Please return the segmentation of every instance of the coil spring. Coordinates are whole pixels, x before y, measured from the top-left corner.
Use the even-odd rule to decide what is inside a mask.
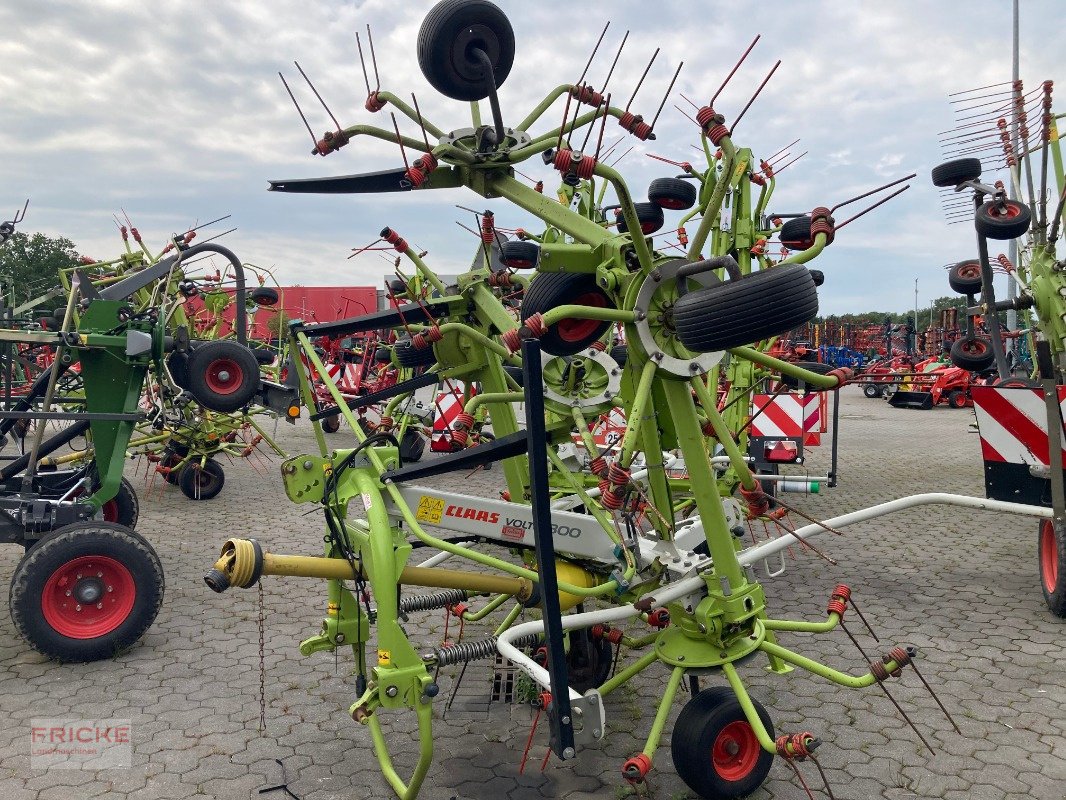
[[[407,171],[405,176],[414,189],[420,188],[427,178],[437,168],[438,163],[435,157],[431,153],[427,153],[414,161]]]
[[[589,466],[590,471],[594,474],[601,477],[606,477],[608,470],[608,464],[606,460],[603,456],[596,457],[598,458],[593,459]]]
[[[901,647],[895,647],[882,657],[882,661],[878,662],[871,662],[870,667],[870,671],[874,675],[878,682],[883,682],[890,676],[895,677],[899,677],[902,671],[902,667],[906,666],[912,662],[912,655],[908,650]],[[887,669],[886,664],[892,661],[896,662],[897,668],[890,672]]]
[[[448,647],[435,648],[432,653],[437,665],[441,667],[445,667],[460,663],[493,657],[497,651],[497,637],[489,637],[485,639],[464,642]],[[537,634],[533,633],[522,637],[512,642],[515,647],[524,647],[534,644],[537,640]]]
[[[683,246],[687,246],[689,242],[687,232],[683,226],[678,226],[677,232],[679,243]]]
[[[706,131],[715,124],[720,124],[724,122],[724,117],[716,112],[712,107],[704,106],[698,110],[695,118],[698,125]]]
[[[777,754],[787,760],[794,760],[802,761],[806,759],[818,745],[818,740],[808,731],[794,734],[778,736],[775,742]]]
[[[636,136],[643,141],[653,136],[651,126],[645,122],[640,115],[634,115],[630,112],[624,112],[619,119],[619,125],[628,132]]]
[[[523,326],[528,329],[534,338],[538,338],[544,335],[548,330],[543,320],[543,315],[539,313],[535,313],[524,321]]]
[[[374,91],[369,94],[365,103],[365,109],[372,113],[376,113],[385,107],[386,102],[380,98],[377,91]]]
[[[402,597],[400,601],[400,610],[404,613],[427,611],[443,608],[468,599],[468,592],[460,589],[446,589],[434,593],[420,594]]]
[[[593,90],[591,86],[586,83],[579,87],[571,87],[569,94],[581,103],[596,106],[597,108],[603,104],[604,98],[602,94]]]
[[[408,248],[408,243],[396,232],[387,226],[379,233],[380,237],[388,243],[392,245],[397,252],[404,253]]]
[[[491,211],[485,211],[482,216],[481,221],[481,236],[482,240],[485,244],[490,245],[495,241],[494,216]]]
[[[564,174],[572,173],[583,179],[589,179],[592,175],[597,162],[594,157],[568,150],[560,150],[555,154],[554,165],[557,170]]]
[[[521,335],[518,329],[512,329],[505,332],[501,335],[501,341],[510,353],[517,353],[521,348]]]

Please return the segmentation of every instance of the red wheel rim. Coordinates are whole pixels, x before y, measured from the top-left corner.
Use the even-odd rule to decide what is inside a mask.
[[[1039,559],[1041,575],[1046,590],[1050,595],[1056,591],[1058,574],[1058,550],[1053,521],[1044,519],[1041,524],[1039,543]]]
[[[656,204],[665,209],[672,210],[682,210],[685,206],[685,201],[678,199],[666,197],[661,197],[655,200]]]
[[[229,395],[238,390],[243,382],[243,372],[240,366],[233,360],[229,358],[217,358],[208,365],[205,374],[205,381],[210,390],[221,395]]]
[[[595,334],[597,328],[601,325],[601,321],[589,319],[575,318],[568,318],[558,322],[556,327],[559,337],[566,342],[575,342],[583,340],[590,336]],[[598,292],[587,292],[574,300],[573,304],[601,308],[606,306],[606,298]]]
[[[965,353],[969,355],[983,355],[988,351],[988,346],[982,340],[971,340],[967,342],[964,342],[960,349]]]
[[[114,559],[103,556],[82,556],[71,560],[57,568],[46,582],[41,599],[42,612],[47,623],[58,633],[71,639],[92,639],[111,633],[128,618],[136,599],[136,588],[132,575],[124,565]]]
[[[103,504],[101,508],[101,513],[104,521],[112,523],[119,523],[119,506],[116,499],[112,499]]]
[[[739,720],[728,724],[720,731],[713,744],[711,756],[714,769],[719,776],[728,781],[739,781],[744,779],[754,770],[761,753],[761,747],[751,725],[745,720]]]
[[[1021,215],[1021,207],[1013,203],[1007,202],[1003,211],[1002,212],[994,206],[990,209],[990,215],[995,218],[1000,219],[1010,219],[1015,218]]]
[[[965,279],[981,279],[981,270],[980,265],[976,262],[967,262],[958,266],[958,277]]]

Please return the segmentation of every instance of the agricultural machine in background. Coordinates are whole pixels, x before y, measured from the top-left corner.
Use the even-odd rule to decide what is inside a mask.
[[[708,103],[694,112],[706,168],[678,161],[682,175],[652,182],[647,201],[635,201],[621,174],[604,163],[602,143],[608,116],[641,141],[652,138],[658,114],[649,122],[583,81],[559,87],[515,127],[505,127],[496,92],[513,66],[514,34],[505,14],[487,0],[443,0],[427,14],[418,39],[419,67],[439,93],[470,104],[471,126],[445,132],[400,98],[366,81],[370,113],[391,106],[419,127],[420,137],[366,125],[337,128],[314,140],[314,154],[328,156],[362,135],[400,144],[406,166],[362,175],[273,182],[274,191],[300,193],[400,192],[463,186],[485,197],[502,197],[545,222],[545,233],[525,240],[499,242],[494,214],[479,214],[482,254],[457,286],[444,286],[409,242],[391,226],[379,234],[437,291],[396,308],[329,324],[290,325],[303,399],[311,409],[319,452],[288,459],[281,468],[289,499],[322,506],[326,518],[325,557],[278,555],[254,539],[229,539],[205,580],[216,591],[254,586],[266,574],[326,579],[328,611],[320,632],[300,644],[305,655],[351,645],[357,669],[351,717],[368,727],[384,778],[401,798],[415,798],[432,761],[436,670],[500,652],[539,685],[553,752],[565,761],[606,735],[604,697],[655,664],[667,667],[669,678],[644,748],[621,765],[624,778],[635,784],[647,777],[681,681],[714,674],[729,684],[696,692],[674,724],[672,755],[677,772],[700,797],[742,797],[762,784],[776,755],[796,771],[821,742],[809,731],[775,735],[769,713],[749,694],[738,667],[759,652],[777,674],[799,667],[847,688],[881,685],[914,661],[913,649],[894,647],[856,677],[818,663],[777,643],[779,632],[824,633],[840,625],[852,592],[843,584],[832,590],[824,622],[771,619],[753,566],[820,531],[931,501],[973,505],[973,498],[918,496],[781,533],[744,550],[738,539],[748,521],[772,521],[771,501],[736,438],[746,435],[751,393],[772,372],[821,392],[842,386],[848,373],[782,361],[767,353],[777,337],[817,313],[816,276],[806,267],[851,219],[837,224],[830,208],[774,217],[765,210],[776,180],[771,166],[734,142],[735,129]],[[458,452],[424,463],[405,463],[391,429],[363,432],[356,414],[364,405],[409,395],[444,378],[462,379],[469,387],[457,425]],[[426,360],[425,372],[375,394],[350,401],[331,379],[313,343],[321,337],[341,338],[384,328],[403,333]],[[509,607],[491,637],[419,652],[400,624],[408,613],[439,608],[473,622]],[[381,725],[382,714],[407,709],[416,714],[420,752],[409,778],[399,776]],[[505,488],[498,500],[420,486],[417,480],[499,463]],[[571,189],[560,203],[515,179],[516,165],[540,157]],[[665,225],[665,211],[690,211],[682,220],[700,219],[678,258],[648,238]],[[601,454],[589,425],[618,405],[625,415],[614,452]],[[516,319],[494,289],[511,282],[517,270],[533,270]],[[355,437],[355,447],[328,447],[320,423],[340,414]],[[577,434],[592,457],[587,471],[574,470],[559,452]],[[614,641],[642,654],[610,678],[610,646]],[[562,124],[539,135],[528,131],[565,95]],[[777,232],[793,254],[774,261],[764,243]],[[319,409],[311,370],[320,378],[335,405]],[[614,190],[614,219],[604,218],[598,186]],[[610,354],[619,328],[626,346],[624,366]],[[416,546],[435,552],[416,566],[408,563]],[[432,594],[402,595],[402,586],[434,586]],[[497,243],[507,270],[493,270],[492,244]],[[491,441],[473,435],[485,421],[492,427]],[[492,121],[482,122],[479,102],[488,98]],[[486,594],[492,598],[475,612],[466,603]],[[684,477],[669,474],[678,456],[684,461]],[[525,403],[526,428],[519,425],[515,406]],[[722,209],[728,198],[732,224],[723,224]],[[539,612],[541,618],[518,624],[521,614]],[[1015,504],[982,504],[1022,513]],[[626,634],[623,622],[647,628]],[[478,569],[440,566],[449,560]],[[363,513],[348,507],[358,497]]]
[[[981,108],[963,132],[948,136],[943,143],[952,155],[960,156],[933,169],[932,182],[944,190],[945,199],[955,192],[959,200],[945,200],[945,207],[956,220],[972,220],[976,231],[978,258],[957,263],[949,273],[950,288],[967,297],[967,333],[951,346],[951,361],[963,368],[994,370],[997,381],[972,390],[981,438],[987,497],[1051,509],[1051,514],[1040,521],[1037,540],[1038,565],[1041,587],[1050,611],[1066,618],[1066,494],[1063,469],[1063,406],[1066,396],[1066,273],[1055,246],[1066,217],[1066,181],[1056,118],[1052,111],[1052,81],[1046,81],[1027,95],[1020,80],[999,91],[981,96],[982,104],[960,106],[959,112]],[[1016,377],[1001,331],[1000,313],[1011,309],[1036,315],[1024,338],[1036,361],[1032,375]],[[1019,288],[1018,297],[996,301],[993,277],[996,266],[1014,277]],[[992,154],[996,166],[1008,169],[1008,183],[983,184],[981,154]],[[1004,255],[991,259],[988,242],[1023,239],[1016,265]],[[976,319],[985,319],[990,335],[982,338],[974,333]],[[1040,123],[1030,132],[1027,119],[1038,115]],[[1026,195],[1029,204],[1010,198]],[[962,103],[975,96],[962,92]]]

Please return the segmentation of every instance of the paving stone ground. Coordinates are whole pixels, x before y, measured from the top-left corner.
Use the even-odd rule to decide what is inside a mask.
[[[209,592],[201,579],[227,535],[255,536],[277,552],[316,554],[321,550],[322,517],[284,499],[276,461],[259,473],[243,462],[226,465],[227,486],[216,500],[197,503],[156,482],[149,492],[135,462],[127,471],[142,493],[140,531],[156,546],[167,574],[166,598],[158,620],[139,645],[117,659],[84,665],[51,664],[19,640],[5,606],[0,617],[0,800],[67,798],[244,798],[279,780],[282,759],[294,794],[305,800],[391,797],[371,750],[369,733],[345,713],[355,695],[349,655],[300,657],[296,644],[317,631],[324,607],[322,587],[314,580],[265,579],[267,731],[259,733],[257,602],[255,591]],[[930,506],[850,527],[841,539],[825,534],[815,543],[839,563],[831,565],[801,551],[787,561],[787,573],[764,583],[774,616],[821,618],[830,588],[845,581],[884,642],[876,646],[854,619],[850,627],[865,646],[881,653],[889,643],[914,644],[921,652],[920,668],[957,720],[963,735],[956,735],[911,672],[889,686],[937,752],[929,755],[878,689],[844,690],[807,674],[771,675],[752,663],[742,673],[781,731],[811,730],[826,742],[818,754],[839,800],[934,798],[1062,800],[1066,795],[1066,670],[1062,670],[1065,623],[1047,613],[1037,582],[1034,523],[1032,519]],[[667,676],[655,667],[607,699],[608,739],[565,765],[552,759],[540,773],[547,733],[539,730],[525,776],[517,770],[534,711],[528,706],[489,702],[493,663],[473,662],[468,669],[452,708],[442,720],[443,701],[454,688],[458,669],[445,670],[436,716],[436,756],[421,797],[478,800],[623,798],[633,794],[620,775],[621,762],[639,751]],[[791,495],[791,504],[820,519],[913,493],[933,490],[983,495],[978,443],[971,410],[896,410],[849,387],[842,398],[840,486],[820,496]],[[44,717],[131,718],[133,768],[95,772],[29,769],[29,720]],[[782,643],[858,674],[865,663],[843,632],[826,636],[786,635]],[[676,800],[693,796],[674,772],[666,735],[643,796]],[[418,747],[410,716],[390,718],[386,727],[401,774],[412,767]],[[778,760],[756,799],[807,797],[789,768]],[[444,630],[442,612],[432,612],[407,627],[420,645],[438,645]],[[289,453],[312,451],[308,424],[278,432]],[[492,493],[499,470],[462,480],[465,491]],[[0,547],[0,574],[11,575],[21,549]],[[824,469],[828,446],[807,463],[812,472]],[[807,765],[803,775],[817,787],[818,775]],[[466,635],[484,635],[486,626],[470,626]]]

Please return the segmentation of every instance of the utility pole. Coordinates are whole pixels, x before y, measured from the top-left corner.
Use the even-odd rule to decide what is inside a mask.
[[[915,283],[915,299],[913,324],[914,334],[913,332],[914,350],[915,354],[917,355],[918,334],[919,321],[918,312],[918,279],[916,276]]]
[[[1020,91],[1017,84],[1020,78],[1019,37],[1019,0],[1013,0],[1012,90],[1013,90],[1016,110]],[[1019,153],[1019,120],[1015,110],[1012,121],[1012,146],[1015,153]],[[1010,331],[1018,330],[1017,311],[1011,307],[1006,314],[1006,328]],[[1017,297],[1017,283],[1013,274],[1009,274],[1007,281],[1007,300],[1011,301]],[[1017,267],[1018,259],[1018,252],[1017,239],[1012,239],[1009,243],[1008,255],[1011,263]],[[1007,347],[1013,352],[1017,346],[1017,339],[1009,339]]]

